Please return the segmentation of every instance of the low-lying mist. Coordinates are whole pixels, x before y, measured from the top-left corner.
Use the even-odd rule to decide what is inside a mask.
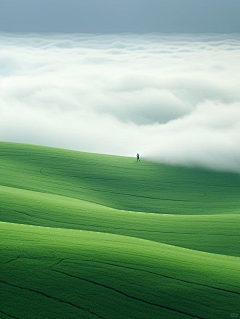
[[[131,156],[139,152],[141,156],[151,160],[174,164],[202,166],[219,170],[240,172],[240,35],[166,35],[158,34],[136,35],[132,34],[114,35],[54,34],[50,35],[32,34],[0,34],[0,140],[36,144],[92,152]]]

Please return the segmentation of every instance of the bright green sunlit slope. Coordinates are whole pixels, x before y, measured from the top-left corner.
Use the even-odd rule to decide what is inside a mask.
[[[28,145],[9,143],[0,143],[0,199],[0,234],[1,264],[0,275],[1,293],[0,318],[102,318],[106,319],[125,318],[199,318],[206,319],[240,317],[240,244],[239,240],[240,202],[240,175],[214,172],[201,169],[176,167],[142,161],[138,163],[132,158],[92,154]]]

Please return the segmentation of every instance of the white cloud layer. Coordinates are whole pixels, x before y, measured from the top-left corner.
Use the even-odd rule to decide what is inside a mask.
[[[0,34],[0,140],[44,145],[93,152],[132,156],[137,152],[144,157],[162,162],[186,165],[197,165],[240,173],[240,35],[163,35],[159,34],[139,35],[56,35],[28,35]]]

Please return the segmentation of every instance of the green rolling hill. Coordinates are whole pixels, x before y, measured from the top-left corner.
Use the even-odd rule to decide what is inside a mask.
[[[1,142],[0,147],[0,251],[0,283],[1,289],[0,318],[30,319],[35,318],[102,318],[106,319],[135,318],[167,318],[197,318],[206,319],[240,317],[240,175],[236,174],[152,163],[145,160],[138,162],[133,158],[94,154],[29,145]]]

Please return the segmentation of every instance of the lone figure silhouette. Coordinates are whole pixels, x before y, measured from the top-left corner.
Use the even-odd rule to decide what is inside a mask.
[[[136,156],[137,156],[137,161],[140,161],[140,157],[138,152]]]

